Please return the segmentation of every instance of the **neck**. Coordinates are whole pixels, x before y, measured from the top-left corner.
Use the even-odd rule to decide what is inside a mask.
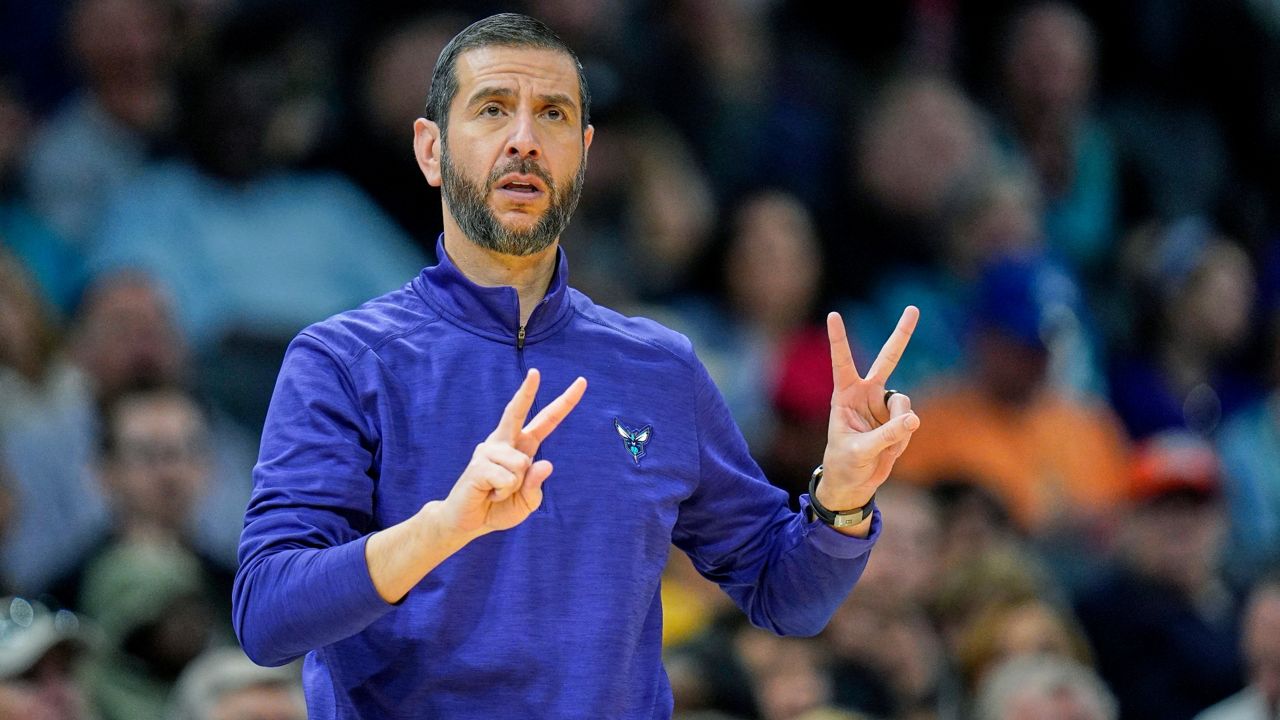
[[[124,519],[119,525],[120,536],[125,542],[153,545],[166,545],[181,544],[182,532],[180,528],[171,525],[158,519],[139,516]]]
[[[517,291],[520,307],[520,324],[525,326],[533,310],[545,295],[555,270],[558,240],[540,252],[527,256],[513,256],[495,252],[479,246],[466,237],[458,228],[452,233],[446,228],[444,239],[445,250],[456,267],[469,279],[479,285],[487,287],[514,287]]]

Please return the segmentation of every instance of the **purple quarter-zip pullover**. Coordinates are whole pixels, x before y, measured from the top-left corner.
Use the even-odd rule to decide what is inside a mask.
[[[881,525],[877,512],[869,539],[850,538],[787,507],[785,492],[766,483],[717,390],[686,338],[647,319],[622,317],[567,286],[567,263],[561,249],[550,289],[521,329],[516,289],[477,286],[452,264],[440,242],[440,264],[426,269],[403,288],[303,330],[286,353],[267,419],[240,547],[233,621],[244,650],[259,664],[278,665],[305,654],[304,683],[312,720],[564,718],[670,718],[673,698],[661,660],[660,576],[672,541],[733,598],[754,624],[781,634],[817,634],[860,576]],[[543,379],[533,413],[581,375],[590,382],[582,402],[542,445],[539,454],[555,463],[541,508],[513,529],[480,537],[434,569],[399,604],[386,604],[373,588],[363,549],[369,534],[408,519],[428,501],[444,499],[530,368],[539,368]]]

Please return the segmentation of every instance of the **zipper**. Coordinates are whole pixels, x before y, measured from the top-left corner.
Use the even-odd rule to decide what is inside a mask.
[[[520,325],[517,330],[516,335],[516,339],[517,361],[520,372],[521,379],[528,375],[528,369],[524,352],[524,348],[526,336],[526,329],[525,325]],[[544,490],[543,500],[536,513],[541,513],[545,512],[549,509],[550,499]],[[536,416],[539,409],[536,398],[536,396],[530,411],[530,416]],[[534,461],[542,459],[542,457],[541,447],[534,455]]]

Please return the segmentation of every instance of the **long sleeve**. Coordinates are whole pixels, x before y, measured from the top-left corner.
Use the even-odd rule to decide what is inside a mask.
[[[689,555],[698,571],[721,586],[757,626],[782,635],[814,635],[821,631],[859,578],[881,529],[879,511],[873,518],[869,538],[849,537],[816,520],[807,520],[808,495],[801,497],[802,511],[794,514],[787,506],[786,492],[768,484],[753,459],[719,392],[701,364],[697,362],[696,399],[699,447],[699,486],[681,506],[673,538],[676,545]]]
[[[305,653],[358,633],[393,607],[378,596],[369,574],[364,549],[371,523],[374,487],[371,473],[378,442],[362,412],[359,395],[346,367],[317,339],[304,333],[296,338],[286,353],[264,428],[259,461],[254,470],[254,489],[246,514],[233,593],[233,625],[246,654],[261,665],[281,665]]]

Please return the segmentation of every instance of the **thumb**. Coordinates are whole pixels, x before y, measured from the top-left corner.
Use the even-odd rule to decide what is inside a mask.
[[[532,464],[526,474],[521,490],[522,495],[526,503],[531,510],[537,509],[541,503],[543,495],[542,486],[553,470],[552,462],[545,460],[539,460]]]
[[[889,448],[909,440],[912,434],[920,425],[920,418],[913,412],[907,412],[892,419],[869,434],[870,444],[873,451],[878,454]]]

